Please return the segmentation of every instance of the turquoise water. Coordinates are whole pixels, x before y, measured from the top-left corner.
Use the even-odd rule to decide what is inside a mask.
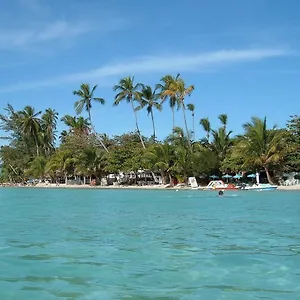
[[[95,190],[0,188],[0,299],[37,300],[68,299],[92,300],[105,299],[134,299],[138,300],[155,299],[228,299],[232,300],[269,299],[300,299],[300,193],[275,191],[263,192],[226,192],[224,198],[217,197],[216,192],[186,191]]]

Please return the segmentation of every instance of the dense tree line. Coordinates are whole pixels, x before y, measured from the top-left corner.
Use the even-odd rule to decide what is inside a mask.
[[[122,78],[114,88],[116,94],[113,105],[117,105],[124,100],[131,106],[136,127],[133,132],[111,137],[97,133],[92,122],[92,108],[94,104],[105,105],[105,99],[94,96],[97,86],[91,87],[87,84],[81,84],[80,89],[73,92],[77,98],[74,105],[76,116],[66,115],[60,118],[57,112],[52,108],[37,112],[33,106],[28,106],[17,112],[9,103],[5,109],[5,113],[0,116],[0,128],[8,134],[9,144],[0,148],[1,169],[0,180],[4,182],[23,182],[30,178],[50,178],[54,181],[72,176],[100,179],[110,173],[127,172],[136,172],[142,168],[161,173],[164,183],[171,182],[175,179],[179,182],[186,182],[188,177],[204,178],[212,174],[232,173],[244,171],[265,171],[269,182],[274,184],[283,172],[300,171],[300,117],[295,115],[288,120],[286,128],[268,128],[266,119],[253,118],[243,125],[245,133],[235,136],[227,127],[227,114],[219,115],[220,128],[212,129],[209,118],[202,118],[199,123],[206,133],[202,140],[195,140],[195,104],[186,102],[194,89],[193,85],[186,85],[180,75],[175,76],[167,75],[154,87],[135,82],[133,77]],[[155,114],[162,110],[166,105],[171,109],[173,129],[164,141],[158,141],[155,124]],[[146,110],[151,120],[153,132],[151,137],[144,137],[139,129],[138,114],[141,109]],[[181,110],[185,128],[176,127],[174,117],[175,110]],[[57,128],[57,121],[63,122],[69,128],[58,135]],[[186,115],[189,110],[192,117],[192,124],[188,124]],[[81,115],[86,110],[88,119]]]

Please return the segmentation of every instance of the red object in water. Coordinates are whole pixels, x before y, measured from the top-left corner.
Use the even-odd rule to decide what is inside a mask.
[[[228,184],[226,189],[238,189],[234,184],[230,183]]]

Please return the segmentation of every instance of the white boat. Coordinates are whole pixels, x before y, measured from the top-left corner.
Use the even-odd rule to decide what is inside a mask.
[[[279,186],[268,184],[257,183],[259,184],[255,184],[251,186],[242,186],[241,189],[244,190],[263,191],[266,190],[276,190],[278,187]]]
[[[279,187],[278,186],[269,184],[270,183],[260,183],[259,180],[259,172],[256,172],[255,176],[256,178],[256,183],[255,183],[252,185],[243,185],[239,187],[240,189],[244,190],[261,191],[275,190]]]

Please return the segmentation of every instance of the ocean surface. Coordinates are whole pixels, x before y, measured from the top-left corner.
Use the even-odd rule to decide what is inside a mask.
[[[225,192],[225,196],[219,198],[218,193],[193,190],[133,190],[0,188],[0,300],[45,300],[64,299],[69,300],[128,299],[135,300],[162,299],[205,299],[209,300],[220,299],[241,300],[264,299],[293,300],[300,299],[300,192],[275,191],[255,192],[245,191]]]

